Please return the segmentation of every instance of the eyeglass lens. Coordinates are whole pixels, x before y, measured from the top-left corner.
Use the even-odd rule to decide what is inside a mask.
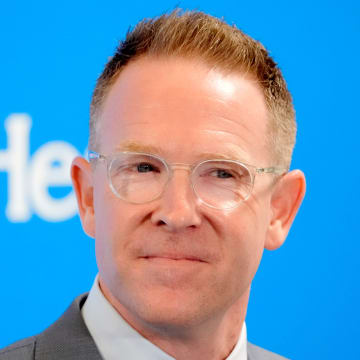
[[[116,195],[124,200],[134,203],[145,203],[153,200],[160,196],[164,189],[171,175],[165,163],[156,157],[140,154],[128,154],[124,153],[112,158],[109,167],[109,178],[111,186]],[[191,179],[194,190],[198,197],[205,203],[213,207],[223,209],[237,206],[239,202],[246,200],[251,191],[252,185],[252,177],[250,172],[246,166],[236,162],[224,160],[211,160],[200,163],[193,171]]]

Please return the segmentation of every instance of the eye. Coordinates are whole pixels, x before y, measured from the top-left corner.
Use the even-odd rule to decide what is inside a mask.
[[[151,171],[159,172],[159,169],[158,169],[154,166],[152,164],[143,162],[137,165],[137,171],[140,173],[153,172]]]
[[[233,175],[229,172],[225,170],[221,169],[218,169],[213,172],[215,174],[211,174],[212,176],[216,176],[218,178],[225,179],[233,177]]]

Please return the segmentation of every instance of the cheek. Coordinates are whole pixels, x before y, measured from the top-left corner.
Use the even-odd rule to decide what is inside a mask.
[[[107,206],[104,211],[98,214],[96,218],[97,225],[96,230],[95,248],[96,260],[100,276],[110,289],[115,293],[114,289],[118,289],[118,281],[122,273],[128,267],[124,241],[126,238],[126,231],[122,223],[124,221],[122,217],[117,215],[117,207]]]
[[[99,269],[107,269],[107,271],[116,272],[123,270],[129,267],[129,263],[132,259],[133,255],[131,248],[131,243],[133,243],[136,235],[139,230],[139,218],[143,213],[139,207],[124,202],[116,197],[108,187],[105,187],[96,193],[95,213],[96,225],[95,237],[96,251],[96,258],[98,263]]]
[[[122,234],[124,227],[122,223],[124,219],[125,210],[122,210],[118,199],[113,194],[107,184],[106,179],[101,178],[94,190],[95,229],[96,255],[98,265],[105,267],[109,266],[112,259],[118,252],[116,248],[121,245],[121,241],[116,240],[123,238]]]
[[[110,240],[113,234],[123,227],[119,224],[125,213],[121,208],[121,203],[118,198],[114,195],[108,184],[106,173],[105,171],[97,173],[95,178],[94,195],[95,226],[96,239],[104,239]]]
[[[254,276],[258,267],[263,253],[267,230],[267,218],[264,213],[257,211],[259,209],[243,207],[236,217],[227,222],[228,241],[229,245],[225,250],[226,255],[231,259],[230,263],[232,268],[234,269],[238,276],[243,277],[247,281]]]
[[[232,257],[232,265],[240,276],[245,276],[246,278],[254,276],[255,273],[259,265],[262,255],[264,247],[264,243],[258,235],[252,232],[247,236],[240,236],[235,239],[233,246],[229,249],[230,255],[228,256]]]

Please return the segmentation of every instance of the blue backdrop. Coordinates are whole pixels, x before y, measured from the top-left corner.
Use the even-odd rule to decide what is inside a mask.
[[[94,241],[83,234],[69,183],[68,169],[72,156],[86,151],[88,131],[88,107],[94,83],[108,57],[129,26],[146,16],[158,15],[177,6],[203,10],[233,23],[266,45],[281,67],[294,98],[299,129],[292,168],[301,168],[307,176],[308,190],[302,207],[286,242],[280,250],[266,253],[253,285],[247,319],[249,340],[294,359],[360,359],[359,334],[359,266],[358,253],[360,249],[359,222],[360,189],[359,150],[359,69],[360,1],[337,1],[214,1],[207,0],[142,2],[100,1],[79,2],[66,0],[60,2],[16,0],[2,3],[0,13],[1,54],[0,59],[0,272],[1,276],[0,321],[0,347],[42,330],[59,316],[76,295],[89,289],[97,270],[94,255]]]

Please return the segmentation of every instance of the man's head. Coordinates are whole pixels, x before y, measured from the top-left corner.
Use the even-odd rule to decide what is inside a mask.
[[[106,96],[119,75],[126,65],[141,57],[163,58],[176,57],[201,60],[211,68],[219,70],[224,73],[237,73],[245,75],[257,82],[263,93],[268,112],[267,131],[267,144],[273,158],[273,163],[289,168],[296,135],[295,113],[293,108],[292,99],[280,70],[261,43],[248,36],[234,26],[230,26],[222,21],[209,15],[199,12],[188,12],[182,13],[178,10],[154,19],[146,19],[139,23],[132,31],[128,32],[125,40],[121,42],[114,55],[110,60],[99,78],[92,98],[90,120],[90,137],[89,148],[98,150],[101,140],[98,135],[98,130],[101,126],[102,108]]]
[[[92,104],[92,119],[93,123],[91,147],[109,160],[99,161],[95,167],[79,157],[73,161],[72,175],[84,231],[96,239],[96,253],[102,290],[113,305],[134,327],[149,336],[166,329],[168,336],[190,336],[197,329],[212,331],[216,324],[241,324],[245,317],[250,285],[259,264],[264,248],[276,249],[283,243],[303,197],[305,189],[304,176],[299,170],[280,175],[256,173],[256,169],[289,162],[295,129],[291,101],[279,71],[261,46],[235,29],[200,13],[174,14],[140,24],[128,38],[121,51],[113,57],[99,80]],[[201,161],[215,159],[235,160],[247,164],[255,177],[250,197],[240,202],[240,192],[234,191],[233,197],[238,207],[216,209],[200,199],[192,188],[192,169]],[[160,195],[153,200],[135,204],[124,199],[138,195],[133,191],[135,182],[143,184],[137,191],[144,191],[162,174],[159,166],[155,166],[145,157],[134,165],[122,162],[109,172],[109,163],[113,153],[135,152],[163,158],[173,170]],[[225,166],[208,168],[199,178],[210,198],[217,202],[244,181],[245,173],[236,173]],[[203,31],[206,39],[186,55],[186,49]],[[280,158],[270,146],[272,142],[282,144],[278,149],[291,149]],[[142,34],[146,28],[153,37],[136,39],[136,33]],[[275,117],[282,120],[279,130],[272,129]],[[233,44],[237,38],[240,45],[249,47],[240,52]],[[150,29],[163,23],[160,34]],[[252,67],[262,74],[261,82],[253,72]],[[176,43],[166,47],[174,36],[178,36]],[[178,29],[175,25],[188,26],[188,31]],[[212,56],[205,57],[206,50],[211,47]],[[145,48],[152,49],[144,55],[140,52]],[[156,48],[150,46],[158,36]],[[290,139],[280,140],[286,132]],[[227,59],[237,53],[237,59]],[[119,197],[114,190],[120,191],[123,195]]]

